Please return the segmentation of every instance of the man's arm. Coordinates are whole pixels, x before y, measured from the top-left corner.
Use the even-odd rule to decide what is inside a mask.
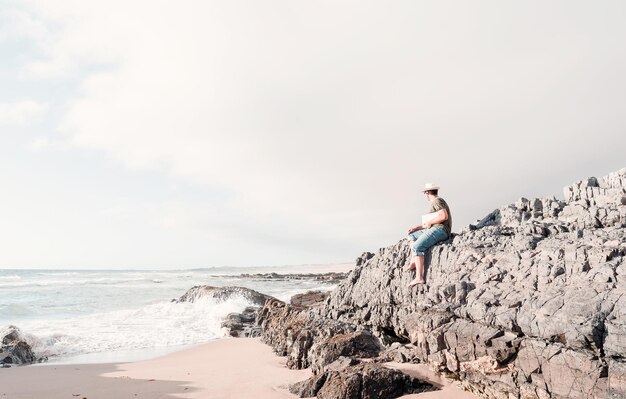
[[[424,224],[422,227],[426,229],[431,227],[433,225],[438,224],[448,219],[448,214],[445,208],[436,212],[437,214],[432,220]]]
[[[414,227],[408,230],[408,234],[410,234],[416,231],[417,231],[430,228],[433,225],[438,224],[448,219],[448,214],[445,208],[443,208],[436,212],[437,215],[430,221],[419,226]]]

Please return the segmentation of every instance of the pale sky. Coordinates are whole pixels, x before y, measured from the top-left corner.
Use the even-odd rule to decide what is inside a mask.
[[[359,255],[398,242],[429,208],[420,188],[429,181],[442,185],[441,195],[451,206],[455,231],[520,197],[562,195],[562,187],[588,176],[601,176],[626,166],[626,2],[620,1],[335,1],[138,1],[92,0],[0,1],[0,268],[179,268],[305,264],[350,262]]]

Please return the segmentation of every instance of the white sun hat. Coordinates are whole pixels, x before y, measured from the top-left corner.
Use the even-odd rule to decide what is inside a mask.
[[[441,187],[437,185],[432,183],[426,183],[424,187],[423,192],[429,191],[432,190],[439,190],[440,188]]]

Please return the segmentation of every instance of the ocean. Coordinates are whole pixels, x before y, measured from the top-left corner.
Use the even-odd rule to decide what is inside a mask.
[[[265,267],[245,268],[226,267],[186,270],[0,270],[0,338],[11,325],[18,327],[37,356],[47,356],[49,363],[65,364],[133,361],[152,358],[184,348],[224,337],[221,323],[227,314],[241,311],[251,304],[242,298],[233,298],[223,302],[207,299],[191,303],[172,303],[194,285],[229,286],[243,286],[286,301],[293,295],[311,290],[331,291],[336,285],[325,282],[306,280],[269,280],[235,277],[243,273],[323,273],[331,271],[346,271],[350,265],[345,265]]]

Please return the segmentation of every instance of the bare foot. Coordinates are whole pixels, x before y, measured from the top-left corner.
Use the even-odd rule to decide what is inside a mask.
[[[416,266],[415,262],[411,262],[408,266],[404,268],[405,271],[409,271],[415,269],[416,267]]]
[[[411,288],[419,284],[425,284],[425,281],[417,278],[416,278],[410,282],[408,286],[410,288]]]

